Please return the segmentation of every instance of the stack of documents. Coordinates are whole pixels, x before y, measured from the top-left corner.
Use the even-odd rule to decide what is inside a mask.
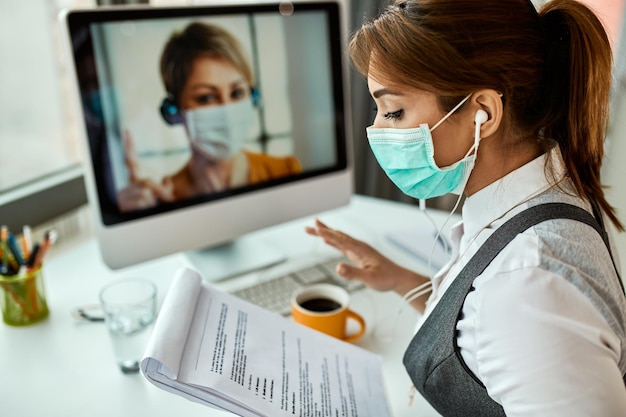
[[[143,375],[158,387],[191,400],[243,416],[340,416],[383,417],[390,416],[382,379],[382,360],[380,356],[295,323],[289,319],[221,291],[206,283],[196,271],[184,267],[179,271],[170,288],[158,317],[141,366]]]

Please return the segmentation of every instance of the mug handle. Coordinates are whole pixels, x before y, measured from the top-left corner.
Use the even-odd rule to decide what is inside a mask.
[[[357,333],[344,337],[343,341],[351,343],[357,340],[362,337],[365,332],[366,328],[365,321],[362,316],[352,310],[347,310],[347,316],[348,320],[351,319],[357,321],[360,327],[359,331]]]

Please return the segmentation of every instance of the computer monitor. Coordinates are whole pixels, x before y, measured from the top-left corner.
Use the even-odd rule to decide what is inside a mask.
[[[347,204],[353,191],[344,45],[339,3],[322,2],[210,5],[176,7],[116,7],[66,11],[62,14],[75,78],[77,111],[86,147],[85,179],[90,203],[96,216],[95,228],[103,260],[113,270],[177,252],[186,252],[206,279],[219,279],[279,261],[284,256],[266,243],[249,237],[252,231]]]

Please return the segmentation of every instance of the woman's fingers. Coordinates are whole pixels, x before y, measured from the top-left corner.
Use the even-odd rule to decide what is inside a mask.
[[[359,242],[348,235],[328,227],[320,221],[316,219],[315,227],[309,227],[305,228],[306,232],[312,235],[320,237],[327,244],[339,250],[347,256],[350,257],[348,252],[351,252],[354,246],[359,243]]]
[[[362,241],[355,239],[344,233],[331,228],[317,219],[314,226],[304,228],[307,233],[322,238],[325,243],[341,251],[352,263],[339,263],[335,269],[338,275],[347,279],[358,280],[376,290],[385,291],[393,289],[396,284],[396,278],[399,274],[399,267],[368,244]]]
[[[319,230],[322,226],[323,227],[327,228],[322,222],[317,219],[315,221],[315,226],[306,226],[305,229],[306,233],[316,236],[320,236]]]
[[[118,192],[117,197],[117,202],[121,211],[129,211],[153,207],[157,202],[153,193],[150,189],[141,186],[135,183],[131,183],[131,184]]]
[[[305,227],[305,230],[308,234],[322,238],[324,242],[338,249],[349,259],[352,263],[339,263],[336,267],[337,274],[343,278],[360,281],[370,288],[380,291],[388,291],[392,290],[403,296],[409,290],[428,281],[428,278],[400,266],[389,259],[365,242],[355,239],[344,233],[330,228],[317,219],[314,226]],[[420,301],[419,309],[423,310],[423,306]]]
[[[141,178],[139,174],[140,166],[133,140],[129,131],[125,129],[122,134],[122,138],[124,153],[124,161],[129,173],[129,181],[132,186],[123,194],[125,207],[145,208],[153,206],[161,202],[169,202],[174,201],[174,185],[171,177],[164,177],[161,183],[159,184],[149,179]]]
[[[129,178],[130,182],[136,182],[140,180],[138,175],[139,171],[139,164],[138,159],[132,138],[128,130],[124,130],[122,139],[123,143],[125,166],[126,164],[129,174]]]
[[[162,202],[169,202],[174,201],[174,185],[171,177],[167,176],[163,178],[161,185],[152,182],[152,191],[157,199]]]
[[[363,269],[349,264],[343,263],[338,263],[336,270],[337,274],[344,278],[349,279],[355,279],[362,280],[363,274]]]
[[[138,186],[149,192],[155,201],[156,202],[168,202],[173,201],[174,197],[174,191],[173,184],[170,177],[165,177],[161,184],[157,183],[150,179],[138,179],[134,184]]]

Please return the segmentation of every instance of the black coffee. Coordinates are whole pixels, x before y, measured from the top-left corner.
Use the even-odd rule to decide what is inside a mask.
[[[333,300],[322,298],[316,298],[314,299],[310,299],[305,301],[300,304],[302,308],[310,311],[319,312],[329,312],[340,308],[342,305]]]

